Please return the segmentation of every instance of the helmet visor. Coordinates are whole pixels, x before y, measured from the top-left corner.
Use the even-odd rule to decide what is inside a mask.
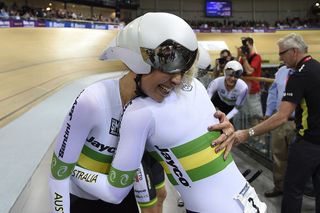
[[[225,75],[228,76],[232,76],[236,78],[240,78],[242,73],[242,70],[238,70],[236,71],[232,69],[226,69],[225,71]]]
[[[158,69],[164,72],[170,73],[185,72],[189,70],[195,61],[197,54],[197,49],[192,51],[188,49],[176,42],[172,40],[167,40],[154,49],[145,48],[141,47],[140,49],[143,60],[148,64],[155,69]]]

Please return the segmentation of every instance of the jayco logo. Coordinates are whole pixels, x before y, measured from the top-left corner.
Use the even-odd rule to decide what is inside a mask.
[[[92,137],[86,139],[87,143],[88,142],[95,147],[98,148],[98,151],[102,152],[106,150],[108,151],[106,152],[113,153],[111,154],[115,153],[116,149],[115,147],[108,146],[101,143],[95,140],[95,137],[92,136]]]
[[[170,155],[168,149],[161,149],[157,146],[155,146],[160,152],[162,156],[166,159],[166,163],[172,167],[175,175],[177,176],[181,184],[185,185],[183,186],[189,186],[190,188],[190,185],[186,179],[184,178],[182,173],[178,168],[176,165],[176,164]]]

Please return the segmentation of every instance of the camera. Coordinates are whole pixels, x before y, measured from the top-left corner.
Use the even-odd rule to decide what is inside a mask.
[[[222,58],[218,58],[218,63],[220,64],[224,64],[225,63],[227,59],[224,57],[220,57]]]
[[[244,55],[248,55],[250,54],[250,50],[247,43],[248,42],[250,38],[246,37],[242,38],[241,37],[242,42],[242,46],[240,47],[242,52]]]
[[[234,57],[230,56],[232,57],[229,56],[225,56],[227,57],[222,57],[217,59],[219,64],[222,65],[223,65],[232,60],[234,60]]]

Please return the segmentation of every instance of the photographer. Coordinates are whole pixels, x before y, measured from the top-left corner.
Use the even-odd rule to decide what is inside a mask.
[[[253,43],[255,43],[251,37],[243,37],[242,40],[242,46],[238,48],[238,58],[243,67],[244,71],[244,76],[261,77],[261,56],[254,51]],[[246,102],[243,107],[242,113],[245,113],[249,120],[249,125],[254,125],[259,122],[263,115],[262,110],[260,92],[260,82],[256,80],[244,80],[247,84],[249,89],[249,93]]]
[[[222,49],[220,53],[220,58],[217,58],[215,61],[215,66],[213,74],[214,79],[222,75],[223,75],[223,71],[226,64],[228,62],[235,59],[232,57],[231,52],[227,49]]]

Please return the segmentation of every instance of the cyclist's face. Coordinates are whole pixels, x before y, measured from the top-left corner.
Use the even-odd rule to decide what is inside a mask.
[[[227,86],[231,87],[235,86],[236,82],[237,82],[238,78],[233,75],[227,75],[225,78]]]
[[[181,84],[181,82],[183,75],[182,73],[174,73],[172,74],[163,72],[159,70],[153,70],[150,74],[144,75],[142,76],[141,83],[141,88],[142,90],[145,94],[153,99],[158,102],[162,102],[170,93],[175,87]]]

